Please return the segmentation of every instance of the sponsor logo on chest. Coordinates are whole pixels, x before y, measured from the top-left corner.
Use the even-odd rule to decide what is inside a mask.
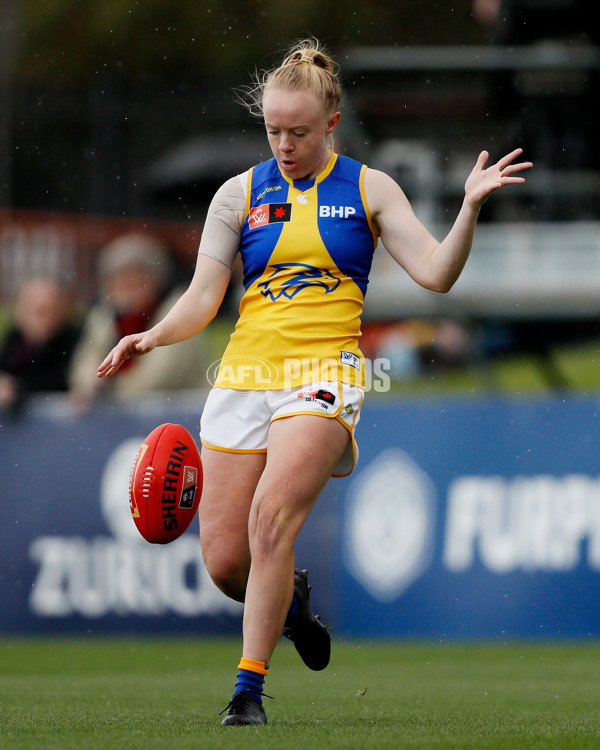
[[[248,220],[249,229],[254,229],[268,224],[275,223],[289,222],[291,218],[291,203],[268,203],[250,209]]]
[[[319,218],[348,218],[356,213],[356,209],[352,206],[321,205],[319,208]]]

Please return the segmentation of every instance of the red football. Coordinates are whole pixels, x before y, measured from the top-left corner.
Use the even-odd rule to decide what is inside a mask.
[[[166,544],[178,538],[188,528],[196,513],[200,501],[203,477],[201,460],[197,444],[189,432],[182,425],[167,423],[155,428],[144,441],[138,452],[131,472],[129,491],[131,512],[138,530],[149,543]]]

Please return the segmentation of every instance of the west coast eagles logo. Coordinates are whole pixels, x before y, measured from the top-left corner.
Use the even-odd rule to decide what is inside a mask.
[[[274,301],[283,296],[291,299],[304,289],[310,286],[321,286],[326,294],[333,292],[342,281],[333,275],[330,271],[307,264],[299,263],[279,263],[268,266],[274,270],[265,281],[258,284],[264,297]]]

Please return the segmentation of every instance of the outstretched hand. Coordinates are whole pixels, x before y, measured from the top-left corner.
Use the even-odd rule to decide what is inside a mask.
[[[465,184],[465,196],[467,201],[473,208],[478,209],[494,191],[505,185],[512,184],[525,183],[525,178],[515,174],[521,171],[533,167],[532,161],[513,163],[515,159],[523,153],[523,149],[518,148],[503,157],[497,162],[486,168],[485,166],[489,158],[489,154],[486,150],[481,152],[475,165]]]
[[[109,377],[115,374],[121,365],[128,359],[146,354],[153,350],[157,344],[155,337],[150,331],[124,336],[103,361],[98,368],[98,377]]]

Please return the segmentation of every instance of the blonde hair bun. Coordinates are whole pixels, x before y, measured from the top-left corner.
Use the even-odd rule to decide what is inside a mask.
[[[280,65],[261,74],[256,73],[253,85],[242,90],[240,99],[253,115],[263,117],[263,100],[265,92],[270,89],[279,89],[295,91],[309,90],[321,101],[328,112],[333,113],[339,108],[342,96],[341,84],[338,78],[339,67],[320,42],[314,38],[297,41],[289,50]]]
[[[337,77],[339,68],[332,58],[316,38],[310,38],[296,42],[288,52],[280,67],[303,62],[315,65],[329,71],[333,76]]]

